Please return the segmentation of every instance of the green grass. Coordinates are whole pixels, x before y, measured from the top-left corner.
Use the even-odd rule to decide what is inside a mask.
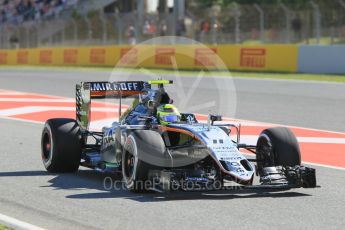
[[[0,225],[0,230],[13,230],[10,228],[6,227],[2,225]]]
[[[324,45],[345,44],[345,40],[342,38],[334,38],[332,42],[332,40],[331,37],[320,37],[319,43],[316,38],[311,38],[307,40],[303,40],[296,43],[292,43],[290,44],[303,45]],[[259,40],[253,40],[249,39],[244,41],[243,40],[242,44],[247,45],[265,45],[265,43],[263,43]],[[268,37],[266,42],[268,42],[274,44],[275,44],[275,42],[274,40],[270,41],[269,41]],[[277,44],[279,44],[278,42]]]
[[[205,76],[222,76],[226,77],[229,76],[236,77],[259,78],[271,79],[304,80],[316,81],[329,82],[336,82],[345,83],[345,75],[321,74],[294,73],[286,73],[264,72],[226,71],[216,71],[212,72],[204,72]],[[24,66],[19,69],[26,70],[45,71],[49,70],[54,71],[72,71],[81,72],[85,71],[90,72],[90,71],[103,72],[109,72],[113,70],[113,68],[107,67],[48,67]],[[173,74],[177,74],[176,70],[160,69],[139,69],[121,68],[117,68],[116,71],[119,72],[125,72],[144,73],[148,71],[152,73],[156,74],[164,78],[164,74],[168,75]],[[200,74],[200,71],[196,70],[181,70],[177,73],[186,76],[194,76]],[[7,69],[18,70],[18,67],[6,67],[2,66],[0,69]]]
[[[271,79],[304,80],[317,81],[332,82],[340,82],[345,83],[345,75],[321,74],[294,73],[283,73],[261,72],[256,72],[234,71],[228,70],[230,71],[223,71],[205,72],[205,76],[229,76],[236,77],[259,78]],[[153,73],[159,74],[164,77],[164,74],[172,74],[177,73],[173,70],[159,69],[149,69],[147,70]],[[193,71],[179,70],[178,73],[185,76],[189,75],[194,76],[200,73],[200,71]],[[123,69],[119,69],[119,71],[129,71],[140,72],[140,70]]]
[[[298,44],[318,45],[325,45],[340,44],[344,44],[344,42],[345,42],[343,38],[334,38],[332,42],[332,40],[331,37],[321,37],[319,41],[319,43],[316,38],[312,38],[308,40],[306,40]]]
[[[262,78],[273,79],[281,79],[302,80],[318,81],[329,82],[338,82],[345,83],[345,75],[340,75],[320,74],[314,74],[294,73],[266,73],[238,72],[232,72],[232,75],[238,77]]]

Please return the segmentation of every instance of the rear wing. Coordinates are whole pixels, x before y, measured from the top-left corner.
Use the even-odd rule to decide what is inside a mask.
[[[91,95],[90,93],[91,98],[104,98],[108,97],[115,98],[123,98],[128,97],[135,96],[141,93],[141,91],[145,88],[149,88],[149,84],[147,82],[139,81],[127,81],[125,82],[87,82],[83,84],[89,84],[90,90]]]
[[[163,87],[164,84],[171,84],[174,82],[167,80],[153,80],[151,81],[129,81],[107,82],[82,82],[76,85],[76,118],[77,122],[81,128],[87,130],[89,126],[91,118],[91,99],[114,98],[120,99],[119,108],[119,118],[121,115],[121,98],[135,97],[139,95],[144,89],[150,89],[152,84],[158,85],[158,87]]]

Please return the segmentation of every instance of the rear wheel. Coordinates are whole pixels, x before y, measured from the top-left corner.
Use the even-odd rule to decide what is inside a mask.
[[[46,122],[42,132],[41,145],[41,151],[42,161],[47,171],[54,173],[61,172],[74,172],[78,170],[80,162],[81,156],[81,137],[80,130],[79,126],[75,120],[62,118],[60,119],[50,119]]]
[[[301,165],[301,161],[300,150],[299,145],[295,136],[291,130],[287,128],[281,127],[277,127],[275,128],[270,128],[263,131],[260,135],[257,142],[256,153],[258,167],[259,173],[264,167],[279,166],[292,166]]]

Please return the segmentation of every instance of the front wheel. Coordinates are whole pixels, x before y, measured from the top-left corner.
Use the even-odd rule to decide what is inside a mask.
[[[275,128],[270,128],[263,131],[260,135],[257,142],[256,153],[257,162],[259,173],[264,167],[279,166],[284,166],[282,167],[301,165],[301,157],[299,145],[295,136],[291,130],[287,128],[283,127],[277,127]]]
[[[164,165],[165,160],[164,158],[164,154],[166,150],[165,145],[161,136],[159,133],[151,130],[135,130],[128,136],[124,145],[121,164],[122,164],[122,173],[124,182],[128,190],[135,192],[143,192],[148,189],[152,185],[150,180],[149,182],[149,171],[155,169],[159,168]]]
[[[136,135],[134,134],[129,135],[126,141],[122,156],[122,175],[127,189],[134,192],[141,192],[145,191],[144,186],[147,179],[149,168],[147,164],[139,159],[139,153]]]
[[[42,132],[41,145],[41,153],[42,161],[47,171],[53,173],[57,173],[74,172],[78,170],[81,158],[81,135],[79,126],[75,120],[71,119],[60,118],[58,119],[49,119],[45,124]]]

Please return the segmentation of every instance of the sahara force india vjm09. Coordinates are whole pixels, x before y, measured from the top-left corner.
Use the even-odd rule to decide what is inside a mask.
[[[209,115],[207,123],[199,123],[194,114],[188,113],[180,113],[166,91],[164,86],[174,82],[166,80],[155,80],[151,81],[95,82],[84,82],[76,85],[76,119],[60,118],[47,120],[44,127],[41,140],[42,160],[47,171],[56,173],[75,172],[82,166],[109,173],[120,174],[127,189],[136,192],[148,190],[160,191],[181,190],[214,189],[225,188],[228,182],[237,183],[239,187],[248,188],[266,188],[287,189],[303,187],[307,188],[316,187],[315,169],[302,166],[299,146],[295,136],[288,128],[278,127],[263,130],[259,136],[256,146],[240,143],[240,125],[219,123],[223,118],[219,115]],[[91,99],[107,97],[119,99],[119,121],[114,121],[110,127],[103,127],[102,131],[91,131],[89,127],[91,116]],[[123,98],[133,98],[132,105],[122,114],[121,107]],[[241,148],[256,154],[255,159],[248,159],[240,152]],[[259,183],[253,184],[255,175],[259,177]]]

